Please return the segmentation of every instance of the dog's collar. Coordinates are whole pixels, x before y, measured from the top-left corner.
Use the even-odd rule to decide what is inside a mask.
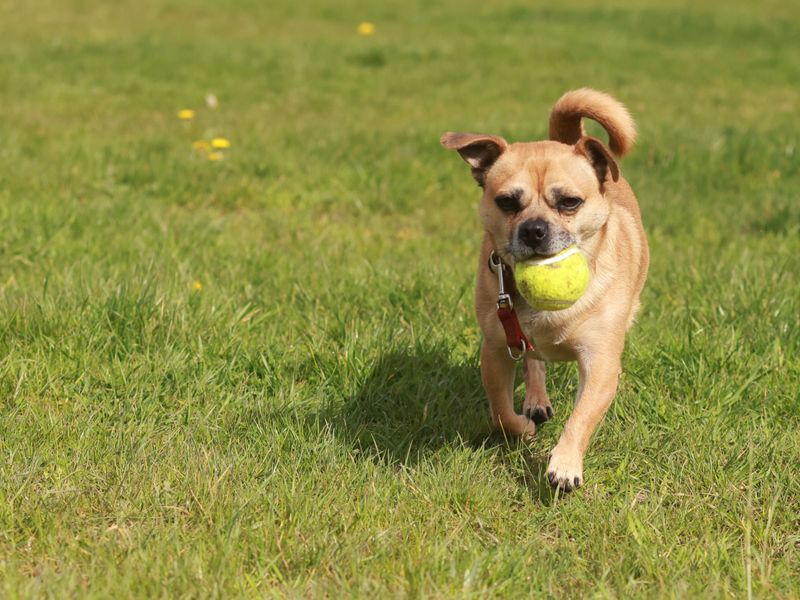
[[[504,263],[495,251],[492,251],[489,258],[489,269],[497,275],[498,283],[497,314],[505,332],[507,348],[510,357],[516,361],[522,360],[527,352],[535,350],[534,346],[524,334],[514,309],[513,296],[517,295],[516,283],[510,266]]]

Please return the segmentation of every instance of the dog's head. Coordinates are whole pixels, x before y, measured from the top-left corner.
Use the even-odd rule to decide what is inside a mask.
[[[590,116],[605,126],[609,133],[612,148],[621,156],[632,144],[635,133],[632,120],[623,106],[605,94],[591,90],[579,90],[566,94],[556,105],[551,116],[551,136],[555,141],[509,144],[499,136],[462,133],[445,133],[440,140],[446,148],[456,150],[471,167],[473,176],[483,189],[480,210],[481,220],[494,241],[496,250],[514,261],[553,255],[573,244],[579,245],[594,236],[605,225],[611,211],[610,201],[605,196],[606,187],[620,178],[619,168],[611,152],[599,139],[585,135],[579,119],[583,116]]]
[[[551,256],[573,244],[578,244],[594,235],[606,222],[611,208],[603,193],[608,178],[615,181],[620,177],[617,164],[601,141],[585,136],[574,146],[548,141],[542,142],[509,144],[500,137],[474,134],[447,133],[442,137],[442,145],[456,150],[472,168],[473,176],[483,188],[480,210],[481,220],[501,253],[519,261],[538,256]]]

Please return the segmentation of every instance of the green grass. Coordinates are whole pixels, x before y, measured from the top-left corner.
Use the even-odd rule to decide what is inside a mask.
[[[530,597],[746,597],[798,597],[800,586],[800,188],[799,145],[800,7],[781,2],[563,2],[548,8],[521,2],[291,2],[154,0],[110,2],[0,1],[0,219],[0,595],[7,597]],[[640,143],[622,166],[641,203],[653,259],[639,323],[629,337],[619,393],[587,456],[584,488],[557,498],[544,483],[543,467],[570,410],[576,382],[574,365],[555,365],[548,376],[556,417],[528,448],[492,433],[476,366],[479,337],[471,305],[478,242],[477,191],[464,164],[436,143],[444,130],[486,131],[517,140],[544,138],[549,108],[562,91],[585,84],[607,90],[628,104],[640,124]],[[225,160],[216,164],[192,153],[191,141],[215,134],[233,140]],[[362,19],[377,23],[374,38],[355,35]],[[175,118],[181,107],[198,110],[191,124]],[[216,111],[204,107],[208,91],[220,97]]]

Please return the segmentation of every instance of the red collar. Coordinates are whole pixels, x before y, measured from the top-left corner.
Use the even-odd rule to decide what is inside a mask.
[[[521,360],[527,352],[535,349],[522,330],[519,320],[513,306],[513,301],[512,297],[518,295],[512,269],[502,261],[496,252],[492,251],[489,260],[489,267],[498,277],[497,315],[501,322],[505,333],[508,352],[511,358],[516,361]]]

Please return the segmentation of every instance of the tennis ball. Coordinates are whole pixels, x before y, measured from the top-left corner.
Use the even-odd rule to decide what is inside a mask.
[[[515,276],[519,292],[532,306],[540,310],[553,311],[562,310],[570,307],[582,296],[588,286],[590,275],[589,267],[585,257],[576,246],[572,246],[551,257],[518,263],[515,269]]]

